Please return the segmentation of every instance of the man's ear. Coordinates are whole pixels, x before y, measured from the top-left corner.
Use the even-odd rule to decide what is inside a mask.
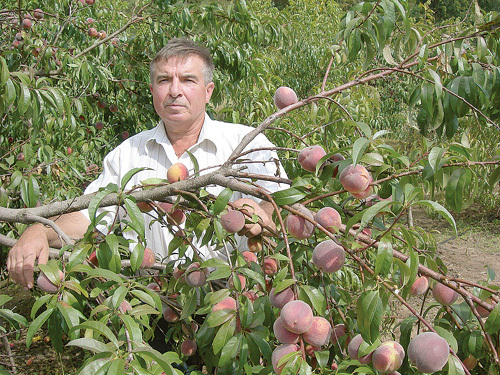
[[[215,86],[213,82],[210,82],[206,87],[206,102],[207,104],[210,100]]]
[[[153,93],[153,88],[152,84],[149,84],[150,92]]]

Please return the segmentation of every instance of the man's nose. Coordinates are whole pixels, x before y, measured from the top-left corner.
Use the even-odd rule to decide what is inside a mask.
[[[177,78],[173,78],[171,82],[170,89],[170,95],[173,97],[177,97],[181,95],[180,83],[178,79]]]

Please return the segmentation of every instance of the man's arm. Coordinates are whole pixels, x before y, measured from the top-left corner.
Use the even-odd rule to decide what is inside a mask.
[[[17,242],[9,252],[7,260],[7,268],[13,281],[29,289],[34,286],[33,270],[36,259],[39,265],[47,263],[49,255],[49,247],[61,247],[62,245],[60,238],[54,230],[41,224],[35,224],[26,229]],[[61,229],[65,233],[71,238],[78,239],[83,237],[90,223],[88,219],[80,212],[72,212],[59,217],[54,221]]]

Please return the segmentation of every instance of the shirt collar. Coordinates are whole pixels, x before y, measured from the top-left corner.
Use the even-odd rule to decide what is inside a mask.
[[[211,142],[217,151],[217,141],[220,140],[220,136],[215,128],[214,121],[205,113],[204,123],[201,130],[199,135],[198,140],[192,147],[198,146],[205,141]],[[154,146],[154,144],[158,144],[163,146],[167,145],[171,147],[171,144],[166,133],[163,121],[161,119],[157,126],[153,130],[151,137],[146,141],[146,150],[147,154]]]

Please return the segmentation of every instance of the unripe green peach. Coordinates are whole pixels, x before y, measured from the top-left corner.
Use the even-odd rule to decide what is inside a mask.
[[[325,240],[317,245],[313,250],[312,259],[313,264],[320,270],[326,273],[330,273],[337,272],[343,265],[345,261],[345,252],[342,246],[339,245],[332,240]]]

